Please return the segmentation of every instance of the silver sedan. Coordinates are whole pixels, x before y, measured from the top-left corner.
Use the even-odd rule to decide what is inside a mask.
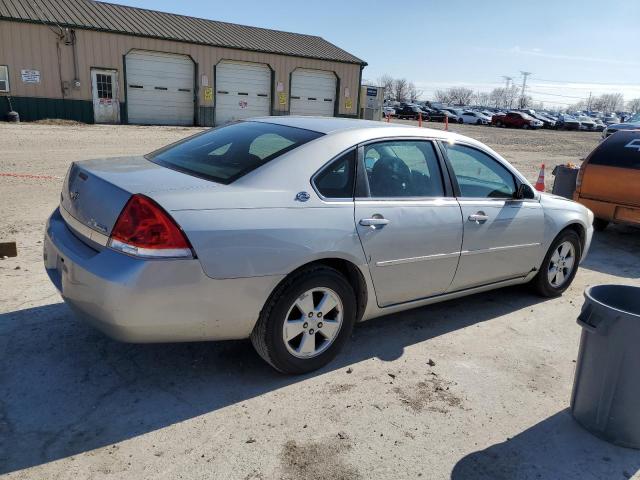
[[[299,373],[317,369],[331,360],[346,342],[355,323],[375,317],[509,285],[529,283],[543,296],[559,296],[571,283],[591,241],[593,214],[585,207],[562,198],[534,191],[526,179],[497,153],[475,140],[452,133],[385,123],[332,118],[278,117],[245,121],[209,130],[144,156],[85,161],[72,164],[64,182],[60,203],[47,222],[44,249],[45,268],[67,304],[80,316],[113,338],[133,342],[167,342],[250,338],[260,355],[280,372]]]

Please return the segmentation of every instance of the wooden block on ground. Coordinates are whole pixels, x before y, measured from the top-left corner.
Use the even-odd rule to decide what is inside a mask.
[[[16,242],[0,242],[0,257],[17,257],[17,246]]]

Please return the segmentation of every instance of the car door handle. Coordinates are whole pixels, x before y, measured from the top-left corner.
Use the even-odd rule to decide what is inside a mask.
[[[375,218],[366,218],[360,219],[359,224],[362,226],[369,226],[373,228],[385,226],[391,222],[387,219],[383,218],[377,218],[373,217]]]
[[[489,217],[483,212],[481,211],[474,214],[469,215],[468,217],[468,221],[472,222],[476,222],[478,224],[486,222]]]

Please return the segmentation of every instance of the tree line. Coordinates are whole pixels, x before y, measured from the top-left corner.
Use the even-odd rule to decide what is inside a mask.
[[[515,85],[510,85],[509,87],[495,88],[489,92],[475,91],[466,87],[452,87],[445,89],[439,89],[434,92],[434,100],[441,103],[452,105],[468,105],[473,104],[487,107],[508,109],[521,108],[544,109],[544,103],[535,101],[530,95],[521,95],[521,88]],[[632,99],[625,103],[623,95],[619,93],[609,93],[584,99],[570,106],[565,110],[574,111],[584,110],[595,111],[612,112],[619,111],[625,108],[631,112],[640,112],[640,98]],[[378,85],[384,88],[384,101],[409,102],[416,102],[422,98],[423,92],[417,88],[415,83],[404,78],[394,78],[388,74],[383,74],[377,81]]]

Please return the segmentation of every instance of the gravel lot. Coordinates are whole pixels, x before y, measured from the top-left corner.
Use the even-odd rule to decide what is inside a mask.
[[[113,342],[77,320],[69,313],[43,271],[41,253],[44,222],[58,201],[62,178],[72,160],[143,153],[200,130],[194,128],[72,125],[0,124],[0,241],[17,240],[20,256],[0,261],[0,476],[10,478],[111,478],[366,479],[371,478],[484,479],[611,479],[640,478],[640,452],[605,444],[578,427],[567,412],[580,331],[575,321],[586,285],[609,282],[637,284],[640,277],[640,231],[616,226],[595,237],[591,252],[567,294],[557,300],[541,300],[522,287],[486,293],[360,324],[344,352],[328,368],[302,377],[285,377],[274,372],[255,355],[249,342],[160,345],[130,345]],[[547,186],[551,183],[550,166],[583,158],[598,143],[599,134],[578,132],[524,131],[454,125],[450,128],[488,143],[535,182],[540,162],[547,163]]]

